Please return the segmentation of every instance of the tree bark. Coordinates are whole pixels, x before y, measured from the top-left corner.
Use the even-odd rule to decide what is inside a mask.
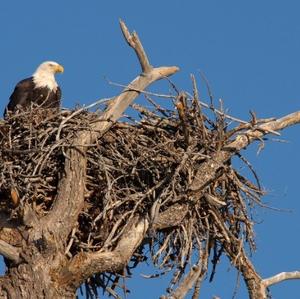
[[[9,273],[4,277],[0,278],[0,298],[4,298],[15,299],[19,298],[28,299],[39,299],[44,298],[48,299],[59,298],[75,298],[76,289],[64,286],[60,287],[54,284],[51,277],[51,273],[52,269],[49,264],[43,263],[37,263],[39,264],[29,262],[31,263],[23,263],[16,267],[10,269]]]

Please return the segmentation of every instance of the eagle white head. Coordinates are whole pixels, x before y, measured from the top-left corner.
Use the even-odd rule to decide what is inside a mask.
[[[36,87],[47,87],[51,90],[55,91],[56,90],[58,85],[55,79],[55,74],[58,73],[62,73],[64,70],[63,66],[53,61],[46,61],[39,65],[35,72],[34,72],[32,76]]]

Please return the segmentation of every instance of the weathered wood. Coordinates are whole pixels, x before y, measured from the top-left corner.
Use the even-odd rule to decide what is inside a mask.
[[[79,287],[84,281],[95,273],[110,272],[115,272],[122,271],[124,267],[128,262],[136,249],[144,238],[148,228],[148,221],[145,219],[139,220],[136,216],[131,222],[131,223],[123,233],[116,247],[113,251],[109,251],[89,253],[81,253],[77,255],[69,262],[67,266],[63,268],[59,277],[59,283],[63,285],[65,284],[74,286],[75,287]]]
[[[14,263],[18,263],[20,261],[19,250],[13,246],[1,240],[0,241],[0,254],[7,258],[8,259],[14,262]]]

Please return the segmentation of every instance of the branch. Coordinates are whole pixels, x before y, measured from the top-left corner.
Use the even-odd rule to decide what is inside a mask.
[[[124,22],[125,21],[119,20],[122,32],[129,46],[131,46],[135,51],[140,63],[142,70],[142,71],[146,73],[149,72],[152,67],[149,62],[148,58],[144,50],[142,45],[136,32],[133,32],[131,35],[127,27]]]
[[[237,270],[241,272],[245,281],[248,291],[250,299],[267,299],[266,295],[265,288],[262,283],[262,279],[256,271],[254,266],[246,254],[244,248],[236,248],[238,247],[234,242],[234,238],[231,238],[231,243],[224,243],[225,250],[229,258],[234,266],[235,266]]]
[[[268,122],[255,127],[240,134],[224,149],[216,153],[209,159],[201,165],[190,187],[190,196],[193,197],[193,194],[198,192],[208,185],[213,180],[217,174],[218,169],[222,168],[224,163],[242,149],[248,146],[252,142],[272,132],[278,131],[290,126],[300,123],[300,112],[295,112],[279,119]],[[243,249],[239,253],[238,263],[235,265],[238,270],[242,272],[245,281],[248,289],[250,298],[266,298],[265,288],[261,278],[256,272],[254,267],[248,258]],[[188,211],[189,205],[188,203],[177,203],[158,215],[154,228],[159,230],[178,225],[184,218]],[[225,243],[226,251],[232,261],[236,261],[236,252],[233,250],[234,244]],[[296,274],[293,276],[286,275],[289,279],[298,278]],[[265,280],[265,284],[271,284],[272,280]],[[174,220],[171,215],[177,215]]]
[[[206,241],[205,249],[200,242],[199,245],[199,258],[197,264],[192,266],[189,272],[175,290],[168,296],[161,296],[160,299],[183,299],[194,286],[194,292],[191,298],[199,298],[200,289],[201,283],[207,272],[208,261],[209,251],[209,241]]]
[[[20,262],[20,254],[19,250],[15,247],[1,240],[0,241],[0,254],[6,258],[12,261],[17,264],[18,263]]]
[[[148,221],[144,219],[140,220],[136,217],[132,219],[132,223],[125,230],[115,249],[113,251],[105,252],[100,252],[80,253],[73,258],[68,266],[64,268],[57,279],[60,284],[74,285],[74,287],[78,287],[88,278],[97,273],[121,271],[127,264],[133,254],[144,238],[145,235],[148,228]]]
[[[272,121],[256,126],[252,129],[250,129],[245,132],[240,134],[228,145],[224,149],[212,156],[209,160],[202,164],[196,175],[194,180],[191,185],[190,188],[192,194],[202,189],[210,183],[210,181],[214,179],[217,170],[221,168],[223,164],[238,152],[246,147],[254,141],[272,132],[279,131],[287,127],[300,123],[300,111],[292,113],[279,119]]]
[[[100,116],[99,121],[94,123],[91,130],[80,133],[78,137],[74,140],[73,144],[80,145],[75,148],[69,148],[66,154],[67,158],[65,164],[64,176],[61,180],[58,189],[58,193],[53,205],[52,211],[47,216],[42,219],[41,227],[46,227],[48,231],[55,235],[59,235],[61,239],[65,239],[71,231],[77,220],[79,214],[82,209],[84,201],[86,166],[86,156],[85,158],[86,149],[85,145],[90,144],[105,133],[122,115],[127,108],[137,97],[140,93],[135,90],[143,90],[152,83],[167,76],[174,74],[179,70],[178,67],[162,67],[154,68],[150,66],[146,54],[136,33],[130,34],[124,22],[120,21],[121,28],[125,38],[128,43],[135,51],[139,60],[144,73],[132,81],[110,104],[105,112]]]
[[[269,278],[265,279],[262,280],[263,284],[266,288],[270,286],[286,280],[295,279],[300,279],[300,271],[295,271],[291,272],[282,272]]]
[[[178,287],[177,288],[168,298],[177,299],[181,299],[185,298],[185,297],[188,292],[194,285],[198,279],[201,273],[201,267],[198,263],[198,265],[194,265]]]
[[[152,226],[154,230],[162,230],[168,228],[169,228],[180,225],[180,224],[185,216],[189,209],[189,207],[187,203],[182,204],[178,203],[175,203],[175,204],[171,206],[167,209],[165,211],[161,212],[155,221]]]
[[[154,82],[171,75],[175,73],[180,69],[174,66],[172,67],[164,67],[152,68],[149,72],[139,76],[130,83],[128,85],[110,104],[104,114],[101,115],[98,122],[94,124],[89,132],[83,133],[79,139],[78,144],[91,144],[98,138],[102,135],[122,116],[124,112],[131,103],[138,97],[140,93],[139,91],[142,91]]]
[[[248,130],[244,133],[237,136],[235,140],[230,144],[229,144],[228,148],[238,150],[242,149],[247,146],[252,142],[270,133],[279,131],[293,125],[298,124],[300,123],[300,111],[299,111],[292,113],[285,116],[279,119],[275,120],[256,126],[252,129]]]

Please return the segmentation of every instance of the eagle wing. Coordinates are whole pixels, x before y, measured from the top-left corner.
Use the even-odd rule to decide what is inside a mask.
[[[5,117],[6,112],[9,111],[14,111],[17,105],[24,106],[26,106],[26,102],[31,99],[30,98],[30,94],[31,94],[34,87],[33,78],[31,77],[23,80],[18,83],[15,88],[9,99],[9,102],[5,110],[4,115]]]

